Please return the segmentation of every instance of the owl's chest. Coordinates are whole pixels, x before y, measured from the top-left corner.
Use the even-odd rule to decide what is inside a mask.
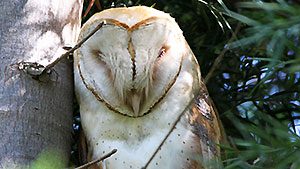
[[[182,114],[188,107],[194,97],[194,91],[198,91],[197,85],[192,85],[198,81],[192,79],[192,73],[185,71],[180,73],[178,78],[168,93],[151,111],[152,112],[139,118],[128,117],[119,114],[108,109],[106,105],[96,99],[90,91],[86,90],[85,86],[81,83],[77,83],[77,94],[79,98],[81,118],[82,125],[89,143],[89,149],[93,151],[92,154],[94,159],[98,158],[109,152],[113,149],[117,149],[118,152],[104,162],[106,169],[117,169],[122,168],[126,169],[135,168],[139,169],[143,167],[150,161],[148,169],[157,168],[174,169],[181,168],[185,168],[186,163],[190,161],[195,155],[195,151],[196,147],[193,142],[195,137],[186,123],[187,119]],[[78,79],[77,75],[74,80]],[[180,118],[179,123],[177,120]]]
[[[151,162],[154,168],[161,166],[167,167],[169,165],[178,165],[179,161],[172,160],[175,155],[182,155],[186,156],[188,152],[182,153],[185,148],[181,146],[184,139],[188,140],[188,137],[191,137],[186,127],[180,123],[176,125],[174,134],[169,135],[170,131],[172,131],[175,125],[175,122],[180,115],[181,114],[175,114],[167,116],[161,115],[162,116],[152,115],[136,118],[130,118],[118,115],[118,114],[110,112],[94,113],[89,112],[83,117],[83,121],[89,122],[84,124],[84,128],[88,128],[86,133],[91,146],[93,150],[93,158],[98,158],[109,152],[113,149],[118,149],[117,153],[109,159],[107,159],[104,163],[107,168],[141,168],[146,165],[153,156],[156,162]]]

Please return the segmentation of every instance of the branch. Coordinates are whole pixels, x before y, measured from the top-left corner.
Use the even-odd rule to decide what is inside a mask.
[[[161,148],[166,141],[167,139],[176,127],[176,126],[180,120],[182,116],[183,116],[186,111],[187,107],[186,110],[185,108],[177,118],[171,129],[164,138],[158,147],[147,162],[143,168],[142,166],[142,169],[146,169],[154,158],[155,156]],[[191,104],[194,100],[195,99],[194,97],[188,105],[192,105]]]
[[[204,80],[204,83],[207,84],[213,75],[216,70],[223,59],[225,54],[229,49],[225,47],[224,47],[220,54],[218,56],[215,60],[211,68],[206,76]],[[239,31],[241,27],[241,24],[239,23],[236,28],[228,42],[229,43],[230,43],[235,39],[236,39],[237,36],[236,36]]]
[[[84,43],[99,30],[102,26],[106,24],[105,19],[104,21],[97,25],[97,27],[90,33],[84,38],[79,42],[72,48],[62,55],[55,60],[53,62],[46,66],[44,66],[36,62],[23,62],[23,61],[16,64],[17,65],[19,70],[23,70],[27,72],[29,74],[33,76],[39,76],[43,74],[52,68],[63,59],[66,58],[72,54],[76,49],[80,48],[83,43]]]
[[[102,22],[98,25],[97,26],[94,30],[90,33],[77,44],[67,52],[60,57],[58,58],[53,62],[45,67],[46,70],[51,68],[57,64],[61,59],[67,57],[71,54],[77,49],[80,48],[83,43],[84,43],[99,30],[102,26],[106,24],[106,22],[104,21]]]
[[[113,149],[113,150],[100,158],[96,160],[94,160],[83,165],[79,167],[75,168],[76,169],[83,169],[88,167],[99,162],[104,160],[108,158],[117,152],[117,149]]]

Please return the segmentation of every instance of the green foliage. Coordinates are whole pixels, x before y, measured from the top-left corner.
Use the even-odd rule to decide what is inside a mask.
[[[244,169],[259,168],[265,169],[266,168],[279,169],[290,168],[292,165],[292,168],[300,168],[300,164],[298,160],[300,153],[300,137],[294,133],[288,125],[283,123],[272,117],[268,115],[256,112],[252,115],[255,115],[255,120],[251,123],[245,123],[245,121],[241,120],[229,113],[228,114],[235,126],[243,136],[242,138],[231,138],[232,143],[234,143],[234,147],[223,147],[226,151],[227,155],[227,159],[223,162],[227,165],[225,165],[225,169],[240,168]]]
[[[231,139],[231,142],[234,148],[225,148],[228,156],[225,162],[225,168],[291,168],[300,168],[300,165],[297,158],[300,154],[299,147],[300,143],[299,138],[296,134],[299,115],[300,111],[299,92],[300,75],[299,68],[299,45],[298,41],[299,37],[300,21],[300,6],[292,3],[287,3],[283,1],[267,3],[261,1],[257,2],[243,2],[238,4],[239,12],[234,12],[224,9],[224,13],[244,24],[242,30],[236,35],[240,38],[226,46],[230,49],[223,62],[229,61],[230,66],[224,66],[218,70],[218,75],[214,77],[218,80],[216,88],[227,95],[223,97],[213,97],[225,104],[217,104],[219,108],[225,112],[223,115],[230,119],[225,123],[225,127],[232,129],[226,130]]]
[[[284,1],[279,1],[279,3],[253,2],[243,2],[238,5],[242,10],[243,15],[231,11],[227,11],[226,14],[250,26],[245,30],[245,37],[242,38],[228,45],[232,48],[237,47],[243,47],[247,46],[251,44],[257,47],[260,47],[263,51],[270,59],[264,58],[255,58],[259,60],[269,61],[269,67],[274,67],[289,65],[289,70],[294,72],[300,70],[299,63],[300,63],[300,59],[296,57],[299,53],[299,46],[300,20],[300,6],[295,4],[289,4]]]
[[[65,157],[63,157],[59,151],[51,150],[47,150],[43,152],[42,152],[35,162],[28,168],[31,169],[61,169],[65,168],[66,161],[65,163]]]

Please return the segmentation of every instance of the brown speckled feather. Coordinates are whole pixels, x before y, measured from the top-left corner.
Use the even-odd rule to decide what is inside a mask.
[[[188,123],[191,127],[191,130],[197,137],[194,138],[195,144],[199,144],[199,154],[201,154],[200,161],[203,160],[203,163],[210,160],[217,160],[220,155],[220,148],[216,145],[222,143],[223,137],[224,139],[224,134],[221,123],[220,123],[216,109],[214,109],[213,103],[208,94],[206,87],[201,80],[200,88],[201,90],[198,96],[194,100],[194,101],[190,106],[186,113],[188,117]],[[200,164],[197,158],[188,168],[198,168],[194,167]]]
[[[215,163],[215,162],[220,160],[220,148],[217,144],[225,143],[225,134],[221,123],[218,116],[217,112],[211,99],[208,94],[206,87],[202,80],[200,82],[200,90],[194,98],[189,105],[181,115],[176,123],[165,140],[161,144],[157,152],[154,156],[147,168],[153,168],[153,166],[157,166],[157,168],[163,168],[164,161],[170,160],[170,156],[177,161],[181,161],[179,166],[173,167],[180,169],[205,169],[212,168],[211,163]],[[188,129],[183,131],[182,128]],[[173,154],[172,151],[173,148]]]

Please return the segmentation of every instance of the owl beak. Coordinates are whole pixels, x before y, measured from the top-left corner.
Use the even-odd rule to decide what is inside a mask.
[[[135,117],[138,117],[139,115],[140,108],[141,98],[138,94],[135,93],[135,95],[134,93],[131,99],[133,100],[131,100],[133,112]]]

